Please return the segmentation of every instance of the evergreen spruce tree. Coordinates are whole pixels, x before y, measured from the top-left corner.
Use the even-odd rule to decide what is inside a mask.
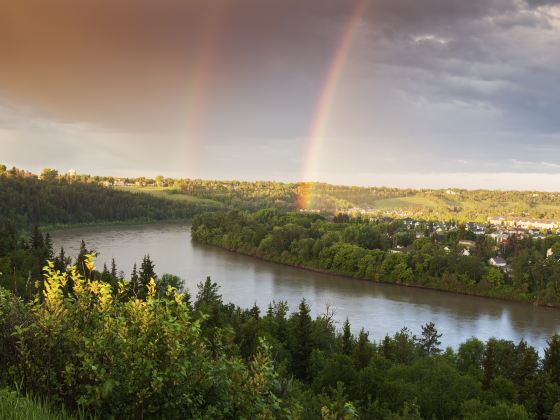
[[[138,275],[139,277],[139,284],[140,288],[139,293],[141,297],[147,295],[147,286],[152,278],[153,279],[156,280],[157,278],[155,271],[155,265],[150,258],[148,254],[143,258]]]
[[[365,368],[368,364],[370,360],[373,355],[373,348],[369,340],[369,333],[362,328],[359,333],[357,341],[353,351],[354,358],[357,362],[360,368]]]
[[[422,334],[418,342],[423,351],[428,355],[439,354],[442,350],[438,347],[442,344],[439,340],[443,334],[438,334],[438,333],[433,322],[427,323],[429,324],[422,325]]]
[[[483,388],[488,389],[490,385],[496,374],[496,340],[492,338],[488,340],[484,354],[482,363],[483,371],[483,378],[482,385],[483,383]]]
[[[341,345],[341,349],[342,353],[346,355],[350,355],[352,353],[353,345],[354,347],[353,337],[351,333],[350,324],[348,319],[347,317],[343,325],[342,341]]]
[[[54,255],[52,241],[50,234],[47,232],[45,236],[44,242],[45,254],[46,259],[51,260],[51,262],[54,258]]]
[[[545,373],[548,377],[551,382],[560,385],[560,335],[554,334],[548,341],[548,346],[545,350],[544,358],[543,363],[543,368]]]
[[[36,250],[41,250],[43,249],[45,245],[43,236],[40,231],[38,226],[36,225],[35,225],[32,232],[30,240],[30,245],[31,249]]]
[[[66,271],[66,268],[68,264],[68,261],[63,247],[61,247],[59,254],[59,255],[54,258],[54,262],[55,270],[62,272]]]
[[[106,264],[105,262],[103,266],[102,276],[102,280],[106,282],[108,282],[110,278],[110,273]]]
[[[140,282],[137,270],[137,265],[138,264],[134,263],[133,268],[133,270],[131,274],[130,283],[130,289],[134,295],[138,297],[139,288],[140,286]]]
[[[250,315],[256,320],[258,321],[260,318],[260,308],[258,307],[256,302],[255,301],[253,306],[249,311]]]
[[[295,376],[303,380],[309,379],[310,358],[313,347],[312,339],[311,335],[312,331],[312,320],[310,314],[310,309],[305,299],[302,299],[298,312],[294,315],[293,332],[293,338],[294,338],[292,354],[292,369]]]
[[[87,248],[85,243],[83,239],[80,245],[80,249],[76,260],[76,264],[79,271],[84,277],[89,277],[90,273],[84,263],[86,259],[85,255],[90,253],[90,252]]]
[[[116,259],[112,258],[111,265],[111,269],[110,273],[112,277],[116,279],[117,277],[117,269],[116,265],[115,260]]]

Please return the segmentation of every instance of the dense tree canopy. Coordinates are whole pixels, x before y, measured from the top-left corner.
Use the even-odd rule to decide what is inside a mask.
[[[357,418],[387,419],[456,418],[471,419],[508,418],[512,419],[553,418],[560,409],[560,383],[558,377],[558,336],[551,337],[543,360],[527,343],[493,339],[485,343],[471,338],[456,350],[439,348],[439,333],[432,322],[422,327],[422,336],[416,337],[406,328],[378,342],[371,342],[363,330],[355,337],[347,320],[340,329],[328,312],[313,319],[304,299],[292,314],[285,302],[272,302],[263,316],[257,307],[245,309],[223,302],[218,285],[209,279],[199,284],[195,299],[169,286],[164,293],[159,284],[166,275],[150,279],[143,297],[139,299],[125,279],[105,282],[89,255],[83,262],[90,269],[85,278],[75,266],[59,271],[52,262],[47,262],[41,294],[26,301],[0,286],[0,386],[11,386],[15,381],[23,391],[48,400],[51,404],[106,418],[264,418],[346,419]],[[144,258],[144,273],[149,266]]]
[[[105,188],[97,184],[76,182],[48,177],[44,181],[22,176],[9,176],[0,174],[0,221],[8,221],[20,228],[28,228],[34,225],[83,223],[125,221],[148,221],[191,218],[200,212],[219,208],[205,203],[192,202],[188,203],[166,200],[145,194],[138,194]]]
[[[334,223],[316,214],[286,213],[273,209],[265,209],[254,213],[234,211],[202,214],[194,219],[192,230],[192,239],[281,263],[370,280],[420,286],[466,293],[558,305],[560,301],[560,263],[547,255],[547,249],[560,246],[560,236],[552,235],[544,239],[521,238],[513,236],[501,250],[493,239],[482,236],[476,237],[464,227],[439,234],[421,234],[419,238],[401,220],[335,219]],[[499,250],[510,265],[507,271],[491,265],[489,261]],[[470,252],[466,253],[458,240],[468,238],[470,234],[476,241],[469,242]]]

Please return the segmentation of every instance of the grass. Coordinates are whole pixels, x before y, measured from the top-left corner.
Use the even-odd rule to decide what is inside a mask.
[[[69,420],[85,418],[84,416],[76,417],[69,414],[64,410],[57,410],[40,400],[20,395],[15,391],[4,389],[0,389],[0,419],[21,420]]]
[[[115,187],[119,190],[135,193],[142,193],[149,194],[156,197],[178,202],[191,203],[210,206],[217,206],[222,207],[223,203],[213,200],[200,198],[181,193],[180,191],[174,188],[164,187],[139,187],[132,186],[128,187]]]
[[[379,209],[387,210],[392,209],[408,209],[412,208],[417,209],[428,208],[432,208],[439,204],[434,200],[425,197],[417,196],[408,196],[410,197],[391,198],[379,200],[375,201],[374,208]]]

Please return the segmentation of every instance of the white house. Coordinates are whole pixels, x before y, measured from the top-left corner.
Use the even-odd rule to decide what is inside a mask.
[[[499,256],[497,256],[489,259],[491,260],[489,260],[490,265],[500,268],[505,268],[507,267],[507,263],[505,259]]]

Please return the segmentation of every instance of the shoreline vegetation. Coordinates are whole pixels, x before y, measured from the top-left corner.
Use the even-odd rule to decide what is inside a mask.
[[[307,270],[349,278],[497,299],[513,301],[554,308],[560,307],[560,294],[558,290],[560,271],[556,263],[542,257],[525,266],[528,256],[522,246],[528,247],[535,258],[537,242],[527,238],[514,245],[515,249],[510,257],[514,269],[524,269],[541,275],[532,279],[523,273],[507,273],[486,262],[495,251],[490,241],[480,239],[472,255],[466,256],[450,242],[457,242],[457,237],[449,238],[447,242],[439,244],[428,238],[403,237],[407,233],[398,221],[373,223],[361,221],[341,223],[332,223],[317,215],[293,213],[283,213],[270,209],[254,213],[228,212],[206,213],[194,218],[191,233],[192,240],[268,261]],[[394,238],[400,236],[407,245],[396,250],[391,247]],[[393,238],[388,237],[388,231],[392,231]]]
[[[256,306],[244,309],[222,301],[218,285],[209,279],[200,283],[195,297],[178,291],[180,284],[155,275],[152,262],[145,258],[136,276],[129,281],[97,270],[91,253],[84,249],[75,266],[57,270],[57,261],[47,261],[36,294],[25,300],[0,286],[0,374],[0,412],[11,418],[67,419],[74,418],[212,418],[359,419],[416,420],[436,418],[479,419],[502,418],[526,420],[533,418],[556,419],[560,411],[560,336],[552,335],[542,357],[527,343],[492,338],[485,342],[471,337],[454,350],[441,348],[440,335],[432,322],[422,326],[420,335],[414,335],[406,328],[375,342],[363,329],[355,336],[347,319],[339,330],[328,311],[313,319],[304,298],[294,312],[283,301],[271,302],[264,314]],[[17,382],[17,391],[9,389]]]
[[[134,219],[119,221],[112,221],[90,222],[67,224],[58,224],[44,225],[40,226],[41,232],[46,233],[46,232],[53,233],[60,231],[70,230],[94,227],[128,226],[156,225],[163,224],[176,225],[187,224],[191,224],[195,217],[190,217],[188,218],[177,218],[156,220],[146,219]]]
[[[334,185],[323,183],[286,183],[270,181],[255,181],[184,179],[157,177],[120,178],[111,176],[93,176],[70,171],[63,175],[56,170],[45,168],[40,175],[14,167],[9,169],[0,163],[0,214],[8,214],[20,225],[28,225],[73,222],[72,217],[85,221],[115,219],[127,219],[141,207],[147,204],[149,213],[156,214],[150,204],[156,202],[166,208],[165,212],[189,209],[197,212],[234,209],[255,211],[266,208],[276,208],[283,211],[297,211],[299,197],[306,191],[313,189],[312,211],[327,215],[342,212],[355,215],[362,214],[371,217],[410,217],[414,219],[485,223],[492,217],[501,217],[505,219],[526,218],[541,220],[552,219],[560,221],[560,195],[556,192],[446,189],[404,189],[384,187],[366,187]],[[110,204],[118,202],[120,198],[128,200],[129,204],[141,204],[134,210],[121,206],[107,209],[97,208],[100,203]],[[146,217],[146,209],[142,212],[136,213],[135,217]],[[84,212],[83,206],[87,201],[92,208]],[[34,202],[21,206],[32,197]],[[61,190],[70,197],[60,196]],[[65,210],[72,210],[72,214],[65,214]]]
[[[440,240],[428,235],[418,237],[399,220],[367,220],[345,217],[329,220],[317,214],[289,213],[279,207],[258,209],[293,193],[279,189],[273,197],[266,194],[267,183],[255,201],[256,183],[190,183],[180,191],[223,200],[224,207],[254,211],[224,211],[208,213],[209,207],[181,196],[171,200],[120,191],[47,172],[44,180],[29,178],[15,170],[0,172],[0,349],[0,406],[0,415],[45,418],[274,418],[323,420],[369,418],[393,420],[415,420],[436,418],[479,419],[560,419],[560,335],[551,336],[542,356],[524,341],[467,339],[456,349],[441,347],[440,336],[433,322],[422,326],[418,337],[405,326],[393,335],[373,342],[363,329],[355,336],[348,320],[338,329],[329,310],[313,319],[304,298],[296,309],[281,301],[271,301],[265,312],[256,306],[244,309],[222,300],[218,285],[209,278],[199,284],[195,296],[182,291],[182,279],[167,273],[158,276],[148,255],[126,280],[115,261],[98,271],[84,240],[75,261],[62,250],[55,256],[49,234],[43,234],[37,225],[60,224],[79,228],[104,221],[115,225],[136,223],[139,219],[166,223],[174,217],[196,216],[191,228],[194,240],[286,265],[301,265],[330,274],[421,287],[446,286],[454,291],[478,288],[490,293],[557,303],[560,264],[546,256],[548,248],[559,252],[558,239],[511,238],[501,251],[512,271],[507,273],[488,264],[488,258],[496,253],[496,244],[487,238],[473,239],[463,227],[449,232]],[[469,256],[457,244],[466,240],[473,243]],[[35,225],[30,235],[23,238],[21,231]]]
[[[337,277],[341,280],[348,279],[366,282],[371,282],[398,287],[405,287],[417,289],[433,291],[486,299],[499,300],[524,305],[528,304],[554,310],[560,309],[560,304],[554,304],[534,302],[526,300],[513,299],[509,297],[501,297],[497,295],[485,295],[473,293],[467,291],[463,291],[431,287],[412,283],[399,283],[390,281],[378,280],[374,280],[366,278],[357,277],[346,274],[338,273],[319,268],[302,265],[298,265],[288,264],[284,262],[266,258],[255,254],[251,254],[243,251],[231,249],[219,244],[214,244],[203,242],[193,239],[195,242],[236,254],[250,258],[254,258],[260,261],[292,268],[299,270],[331,276]]]

